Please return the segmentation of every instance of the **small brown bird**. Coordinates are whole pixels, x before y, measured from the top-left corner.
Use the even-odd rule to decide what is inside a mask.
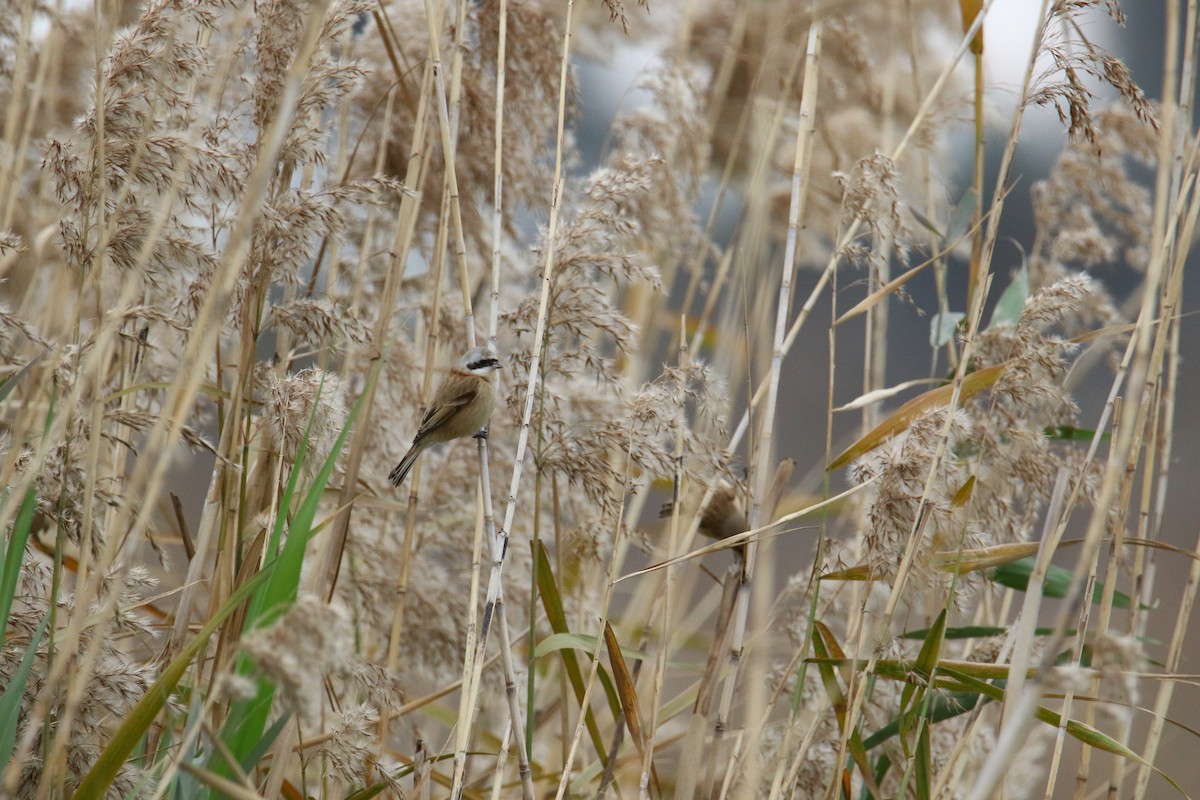
[[[724,539],[747,530],[747,519],[737,487],[722,480],[716,489],[710,502],[702,515],[698,530],[702,535],[715,539]],[[667,502],[660,510],[660,518],[670,517],[673,512],[673,503]]]
[[[698,532],[707,537],[720,540],[745,532],[749,526],[741,488],[721,479],[701,517]],[[790,482],[796,461],[789,458],[779,462],[771,484],[768,488],[763,508],[764,519],[773,520],[784,493]],[[661,506],[659,518],[670,517],[674,510],[672,501]]]
[[[447,372],[435,391],[409,450],[389,475],[389,481],[397,487],[402,483],[420,454],[429,446],[481,432],[487,425],[494,407],[495,395],[494,371],[502,367],[495,354],[488,347],[476,347],[468,351],[454,368]]]

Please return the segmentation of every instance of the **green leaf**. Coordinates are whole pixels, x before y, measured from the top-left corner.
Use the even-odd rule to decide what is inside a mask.
[[[938,665],[938,659],[946,628],[947,612],[943,608],[925,639],[923,646],[917,657],[916,666],[932,676]]]
[[[175,770],[170,786],[168,796],[174,800],[199,800],[207,795],[199,781],[190,773],[183,769]],[[199,692],[192,691],[187,715],[184,721],[183,729],[179,735],[179,743],[198,741],[199,729],[204,723],[204,702]],[[163,736],[160,738],[157,757],[168,757],[176,750],[172,743],[173,726],[163,726]],[[205,757],[196,753],[194,743],[190,753],[181,755],[180,761],[189,763],[193,766],[202,766]],[[147,770],[146,775],[153,777],[157,770]]]
[[[876,763],[874,775],[876,783],[881,785],[891,767],[891,760],[886,753],[880,756]],[[874,796],[869,791],[865,784],[862,788],[860,796],[861,800],[874,800]]]
[[[1064,441],[1091,442],[1097,433],[1093,430],[1071,426],[1060,425],[1058,426],[1049,426],[1044,429],[1044,435],[1053,440]],[[1111,441],[1111,433],[1104,433],[1100,435],[1101,441]]]
[[[832,632],[824,623],[817,621],[813,624],[812,638],[813,650],[822,661],[818,663],[818,670],[821,680],[834,711],[840,731],[846,732],[849,708],[846,696],[840,685],[836,672],[825,659],[834,658],[843,659],[845,655]],[[863,777],[873,793],[878,795],[878,787],[874,785],[873,773],[867,758],[860,731],[856,727],[847,737],[849,750]]]
[[[930,724],[928,720],[923,720],[918,735],[915,763],[915,791],[917,800],[931,800],[931,790],[934,780],[932,772],[931,755]]]
[[[935,223],[922,213],[915,208],[909,207],[908,209],[910,213],[918,223],[928,231],[933,234],[941,241],[945,241],[945,234],[937,227]]]
[[[535,650],[535,658],[541,658],[550,653],[566,649],[578,650],[590,653],[595,652],[597,638],[593,635],[587,634],[567,633],[554,633],[539,642]]]
[[[968,188],[957,204],[951,211],[951,217],[944,232],[935,223],[917,209],[909,207],[908,211],[919,224],[935,236],[943,246],[964,236],[970,227],[979,199],[973,188]]]
[[[50,616],[48,611],[42,622],[34,634],[20,663],[9,679],[8,684],[0,698],[0,775],[7,766],[14,747],[24,689],[41,641],[49,624]]]
[[[914,721],[917,726],[917,746],[914,764],[907,768],[904,781],[907,781],[910,771],[915,767],[916,790],[919,797],[929,797],[929,769],[928,716],[930,709],[930,695],[928,691],[929,681],[917,682],[905,682],[901,692],[901,700],[897,720],[900,732],[905,738],[901,741],[908,755],[908,730]],[[946,625],[947,610],[943,609],[930,629],[914,664],[916,670],[932,678],[936,672]]]
[[[955,241],[965,236],[971,226],[974,215],[980,200],[979,196],[973,188],[968,188],[964,193],[955,207],[947,229],[946,237],[948,242]]]
[[[1065,726],[1066,732],[1081,743],[1127,759],[1152,770],[1163,778],[1182,795],[1187,796],[1180,786],[1171,778],[1139,755],[1113,738],[1090,726],[1075,720],[1068,719]],[[942,667],[943,673],[967,686],[996,701],[1004,701],[1005,688],[975,678],[954,668]],[[1062,726],[1062,719],[1060,714],[1039,705],[1035,709],[1034,713],[1037,719],[1058,728]]]
[[[970,638],[984,638],[1008,634],[1008,628],[999,626],[959,626],[946,628],[943,635],[946,640],[958,640]],[[925,639],[930,629],[917,629],[900,634],[901,638],[910,639]],[[1053,632],[1053,628],[1037,628],[1035,633],[1042,636],[1049,635]]]
[[[389,788],[390,784],[383,782],[382,781],[354,792],[347,796],[346,800],[368,800],[380,794]]]
[[[252,751],[246,755],[240,765],[243,771],[248,774],[252,771],[254,767],[276,740],[292,716],[291,711],[285,711],[263,735]]]
[[[267,625],[289,608],[296,598],[307,545],[315,529],[313,524],[325,489],[365,396],[365,391],[350,413],[337,439],[289,523],[289,534],[277,556],[271,558],[281,537],[286,514],[278,513],[268,545],[268,564],[274,567],[270,581],[254,598],[247,612],[243,630],[248,631]],[[239,763],[244,763],[250,754],[260,748],[273,700],[274,686],[268,681],[259,679],[257,696],[235,703],[223,728],[222,736]],[[307,435],[300,447],[279,506],[284,510],[291,506],[307,450]],[[244,675],[252,674],[254,668],[249,657],[243,655],[238,661],[238,673]],[[215,767],[216,774],[228,776],[228,767]],[[377,374],[379,361],[371,378]]]
[[[973,692],[952,692],[938,691],[930,695],[930,703],[926,716],[933,723],[948,720],[973,710],[980,700],[980,694]],[[903,721],[898,717],[892,719],[889,723],[865,739],[863,743],[867,750],[873,749],[890,739],[900,734]]]
[[[1023,262],[1021,267],[1016,271],[1010,284],[1001,296],[993,311],[986,329],[990,330],[1002,325],[1010,324],[1015,325],[1019,320],[1029,294],[1029,280],[1027,267]]]
[[[3,554],[3,564],[0,573],[0,642],[5,641],[8,619],[15,596],[17,585],[26,547],[31,533],[33,515],[36,507],[36,489],[31,485],[25,495],[13,525],[12,531]]]
[[[531,543],[534,558],[538,565],[536,570],[539,593],[548,621],[555,632],[552,636],[572,637],[581,635],[572,634],[569,630],[560,592],[556,582],[548,555],[543,544],[539,541]],[[594,637],[586,637],[591,639],[592,647],[576,648],[567,646],[547,648],[546,653],[553,649],[559,652],[568,680],[578,703],[582,704],[585,688],[585,682],[575,649],[585,649],[589,654],[594,651],[596,641]],[[601,763],[607,764],[608,757],[603,738],[591,708],[584,708],[585,722],[593,747]],[[608,698],[610,708],[619,708],[619,702],[613,689]],[[545,646],[544,641],[538,647],[539,654]],[[567,638],[560,641],[581,641]],[[605,682],[605,689],[609,691],[609,685]]]
[[[33,367],[42,357],[45,353],[39,353],[33,357],[18,371],[6,379],[0,382],[0,402],[6,399],[19,382],[27,376]]]
[[[1021,591],[1026,591],[1036,560],[1029,556],[1000,566],[991,571],[990,578],[1001,585]],[[1045,576],[1042,595],[1054,598],[1066,598],[1073,579],[1073,573],[1068,569],[1055,565],[1050,565]],[[1113,606],[1124,609],[1130,606],[1130,596],[1116,590],[1113,596]],[[1093,596],[1093,604],[1099,603],[1103,592],[1103,583],[1096,581]]]
[[[589,653],[595,652],[597,639],[594,635],[574,633],[556,633],[546,637],[539,642],[535,650],[535,658],[540,658],[551,652],[567,649],[580,650]],[[647,653],[627,646],[622,646],[621,651],[622,656],[628,660],[641,661],[647,659]]]

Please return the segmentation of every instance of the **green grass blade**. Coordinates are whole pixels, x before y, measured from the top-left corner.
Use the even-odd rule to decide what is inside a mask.
[[[957,692],[947,693],[941,690],[931,696],[927,718],[934,723],[950,719],[973,710],[980,700],[980,694],[972,692]],[[869,751],[901,733],[901,722],[897,717],[864,740],[864,747]]]
[[[929,682],[906,681],[901,691],[899,711],[897,716],[905,754],[910,757],[908,730],[914,720],[922,731],[928,727],[924,722],[930,710],[928,688]],[[922,673],[931,676],[935,673],[946,629],[946,612],[944,608],[928,632],[915,662],[916,669]]]
[[[1187,796],[1180,786],[1171,778],[1152,764],[1146,761],[1137,753],[1106,734],[1090,726],[1075,720],[1068,719],[1065,726],[1066,732],[1081,743],[1127,759],[1152,770],[1165,780],[1182,795]],[[942,667],[942,672],[965,685],[977,689],[983,695],[1000,702],[1004,701],[1005,689],[996,685],[982,681],[956,669]],[[1061,715],[1040,705],[1035,708],[1035,715],[1038,720],[1057,727],[1062,725]]]
[[[539,594],[549,623],[555,635],[571,637],[560,592],[553,574],[547,552],[542,542],[536,542],[533,554],[538,563],[537,574]],[[577,703],[582,703],[585,685],[577,654],[569,647],[557,649]],[[607,764],[607,749],[593,713],[589,707],[584,709],[586,726],[593,746],[601,762]],[[610,696],[610,707],[616,702],[619,709],[619,700]]]
[[[1008,631],[1008,627],[998,626],[957,626],[944,628],[944,640],[958,640],[970,638],[985,638],[1006,635]],[[926,639],[930,630],[926,628],[903,632],[900,637],[906,639]],[[1053,632],[1053,628],[1041,627],[1036,629],[1036,635],[1043,636],[1049,635]]]
[[[25,551],[31,531],[33,515],[36,505],[36,490],[32,485],[26,493],[13,525],[12,531],[3,554],[3,566],[0,575],[0,643],[5,640],[8,620],[14,599]]]
[[[597,643],[597,639],[594,635],[562,632],[552,634],[538,642],[534,652],[535,659],[540,659],[553,652],[564,650],[578,650],[586,652],[593,652]]]
[[[846,696],[841,687],[836,672],[828,661],[831,657],[844,658],[844,654],[832,632],[824,623],[817,621],[813,625],[812,639],[814,651],[822,661],[818,665],[818,671],[827,694],[835,713],[839,729],[846,731],[849,710]],[[879,789],[874,783],[874,772],[870,767],[860,732],[856,729],[848,732],[847,740],[851,755],[860,770],[864,780],[875,795],[879,796]]]
[[[347,796],[346,800],[368,800],[380,794],[389,788],[389,784],[384,782],[380,782],[356,791]]]
[[[314,522],[326,486],[340,455],[361,405],[365,392],[351,411],[337,439],[289,523],[289,535],[276,556],[268,562],[274,567],[270,581],[255,597],[246,616],[244,630],[249,631],[267,625],[285,611],[295,600],[308,544],[314,531]],[[249,755],[261,746],[274,694],[274,686],[268,681],[259,679],[256,697],[236,702],[223,729],[222,737],[239,762],[244,764]],[[289,508],[301,472],[306,449],[303,441],[279,506],[282,510]],[[268,548],[268,553],[273,553],[284,523],[285,514],[279,513]],[[250,674],[254,669],[250,659],[244,656],[239,659],[238,672],[243,675]],[[225,769],[216,768],[217,774],[226,775]]]
[[[1002,294],[993,309],[992,314],[985,330],[991,330],[1003,325],[1014,325],[1018,322],[1025,307],[1025,303],[1029,295],[1029,279],[1027,266],[1023,263],[1016,272],[1012,281]]]
[[[179,735],[180,746],[185,742],[193,742],[191,753],[180,755],[180,761],[187,761],[195,766],[200,766],[204,758],[196,754],[194,743],[198,734],[197,730],[203,723],[203,700],[198,692],[193,692],[183,728]],[[173,775],[166,795],[173,800],[197,800],[207,795],[198,781],[189,773],[182,769],[176,769]],[[170,726],[166,726],[159,747],[159,754],[163,756],[169,755],[174,749],[171,745],[173,730]]]
[[[535,648],[535,658],[540,658],[552,652],[564,649],[580,650],[589,653],[594,652],[598,641],[594,635],[573,633],[555,633],[542,639]],[[622,644],[620,651],[622,657],[627,660],[638,661],[645,661],[649,655],[643,651]],[[687,665],[677,662],[667,662],[673,665],[682,668]]]
[[[847,708],[845,696],[831,664],[833,657],[826,643],[826,637],[833,636],[822,623],[818,622],[814,627],[812,639],[814,651],[820,660],[817,664],[821,680],[841,728],[845,725]]]
[[[997,567],[989,573],[992,580],[1004,586],[1026,592],[1034,566],[1034,558],[1023,558]],[[1074,574],[1068,569],[1055,565],[1050,565],[1044,579],[1043,596],[1055,598],[1066,598]],[[1113,597],[1113,605],[1118,608],[1125,609],[1129,607],[1130,597],[1116,590]],[[1093,597],[1093,604],[1099,603],[1103,593],[1103,584],[1097,580]]]
[[[1043,432],[1046,437],[1053,440],[1066,441],[1091,442],[1096,436],[1096,432],[1089,429],[1063,425],[1045,427]],[[1111,433],[1105,432],[1100,434],[1100,440],[1106,442],[1111,440]]]
[[[917,800],[932,800],[931,788],[934,781],[931,755],[932,749],[930,735],[930,724],[928,720],[924,720],[920,726],[917,743],[915,769],[915,782],[914,787]]]
[[[946,629],[946,612],[943,608],[927,635],[915,662],[917,669],[928,675],[933,675],[937,669],[938,660]],[[924,687],[909,682],[903,689],[900,709],[902,717],[910,707],[910,702],[919,704],[924,696]]]
[[[12,531],[4,547],[2,564],[0,564],[0,644],[5,641],[9,616],[14,598],[26,547],[31,534],[32,524],[36,503],[36,488],[32,483],[27,490],[13,524]],[[33,358],[20,370],[0,386],[0,403],[5,399],[15,386],[41,357],[40,355]],[[51,392],[43,430],[43,436],[50,429],[55,409],[57,395]],[[9,499],[7,488],[3,501],[6,505]]]
[[[0,402],[3,402],[21,380],[27,376],[34,365],[40,361],[44,353],[39,353],[33,357],[20,369],[8,378],[0,382]]]
[[[243,760],[240,765],[244,772],[249,773],[257,763],[265,754],[282,732],[287,723],[292,717],[291,712],[284,712],[263,735],[257,745]]]
[[[10,677],[9,682],[0,698],[0,774],[6,769],[14,747],[24,689],[37,653],[39,644],[46,631],[50,617],[48,612],[34,634],[20,664]]]

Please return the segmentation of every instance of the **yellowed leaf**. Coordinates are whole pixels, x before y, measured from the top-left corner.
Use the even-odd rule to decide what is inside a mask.
[[[921,414],[928,410],[947,404],[953,395],[953,384],[947,384],[919,395],[906,403],[874,429],[833,460],[826,471],[838,469],[877,447],[891,437],[903,431]],[[959,401],[964,401],[995,384],[1005,368],[1004,364],[989,367],[970,373],[963,378]]]

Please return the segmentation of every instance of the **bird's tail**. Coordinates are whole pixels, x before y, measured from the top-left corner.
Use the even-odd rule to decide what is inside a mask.
[[[387,478],[394,487],[399,487],[409,473],[422,449],[414,444],[404,456],[397,466],[392,471]]]

